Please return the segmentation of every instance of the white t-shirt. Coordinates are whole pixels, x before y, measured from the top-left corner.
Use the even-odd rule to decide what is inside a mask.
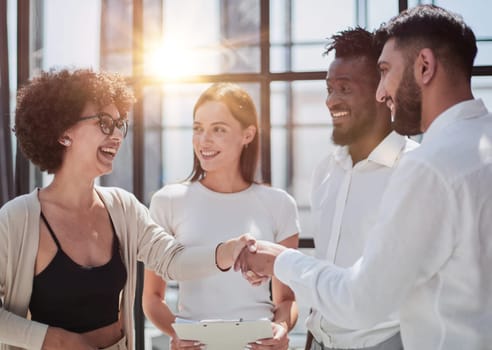
[[[245,190],[237,193],[220,193],[209,190],[199,182],[166,185],[153,196],[150,206],[151,214],[155,221],[176,237],[177,240],[187,246],[216,244],[248,232],[258,239],[275,242],[279,242],[295,234],[300,231],[297,208],[294,199],[284,191],[263,185],[253,184]],[[269,285],[265,284],[256,287],[252,286],[242,277],[241,273],[232,270],[202,279],[179,282],[178,317],[194,319],[245,319],[273,318],[273,305],[270,298]]]

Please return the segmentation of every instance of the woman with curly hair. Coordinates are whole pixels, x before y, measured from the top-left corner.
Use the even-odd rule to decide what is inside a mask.
[[[33,163],[55,176],[49,185],[13,199],[0,209],[0,346],[1,350],[18,348],[35,349],[133,349],[133,306],[135,294],[137,261],[142,261],[150,269],[167,279],[189,279],[212,275],[231,266],[240,250],[251,240],[246,235],[215,246],[184,247],[151,220],[147,209],[131,194],[121,189],[95,186],[95,178],[111,172],[114,159],[128,131],[127,114],[134,100],[133,94],[119,75],[88,70],[44,72],[19,91],[15,122],[15,131],[22,151]]]

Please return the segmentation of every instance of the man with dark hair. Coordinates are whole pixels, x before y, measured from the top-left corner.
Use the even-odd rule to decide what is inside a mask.
[[[235,265],[262,275],[273,274],[294,290],[298,299],[306,299],[331,322],[343,327],[354,328],[371,326],[395,310],[399,311],[401,334],[405,350],[436,349],[490,349],[492,342],[492,274],[490,270],[492,263],[492,116],[480,99],[474,99],[471,89],[471,72],[476,51],[475,35],[461,17],[436,6],[424,5],[403,12],[377,31],[383,47],[378,63],[381,77],[376,96],[379,101],[385,102],[392,112],[396,131],[407,134],[425,132],[420,148],[405,155],[394,172],[382,198],[378,217],[372,229],[366,233],[371,239],[366,241],[362,258],[349,268],[342,268],[266,242],[257,242],[255,255],[244,253]],[[414,118],[414,111],[419,111],[418,117]]]
[[[373,34],[359,27],[333,35],[325,53],[335,52],[335,57],[329,68],[326,79],[328,93],[326,103],[331,115],[333,126],[332,139],[336,146],[333,152],[320,162],[314,173],[311,197],[311,205],[315,228],[314,236],[316,257],[327,261],[341,267],[350,267],[361,257],[366,240],[371,240],[365,234],[370,228],[377,215],[377,209],[386,186],[393,171],[404,153],[415,148],[417,143],[392,131],[390,112],[385,103],[374,100],[379,80],[377,61],[380,51],[375,44]],[[307,321],[307,326],[314,337],[311,349],[359,349],[402,350],[398,317],[395,313],[373,326],[360,328],[339,327],[324,317],[321,310],[313,309]]]

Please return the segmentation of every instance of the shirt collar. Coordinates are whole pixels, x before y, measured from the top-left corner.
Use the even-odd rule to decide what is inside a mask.
[[[399,158],[401,151],[405,146],[407,138],[401,135],[393,131],[385,137],[369,155],[367,159],[360,162],[370,162],[391,168]],[[351,157],[348,151],[348,146],[337,146],[334,151],[333,155],[336,162],[340,164],[343,168],[347,169],[353,166]]]
[[[472,99],[455,104],[440,114],[430,125],[426,132],[424,133],[422,142],[425,142],[425,140],[433,138],[449,125],[460,120],[473,118],[489,113],[482,100],[483,99]]]

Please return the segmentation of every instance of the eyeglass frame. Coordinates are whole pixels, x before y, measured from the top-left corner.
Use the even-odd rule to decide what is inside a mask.
[[[120,117],[119,119],[115,119],[108,113],[104,112],[100,112],[96,114],[91,116],[80,117],[77,121],[81,121],[93,119],[99,119],[99,126],[102,133],[109,136],[113,135],[115,127],[116,128],[123,132],[123,137],[126,137],[128,130],[129,127],[127,118]],[[112,122],[110,126],[110,129],[109,133],[105,132],[103,128],[104,128],[104,126],[102,122],[102,117],[104,117],[105,116],[110,118]],[[124,126],[124,130],[120,129]],[[120,126],[117,125],[119,124]]]

